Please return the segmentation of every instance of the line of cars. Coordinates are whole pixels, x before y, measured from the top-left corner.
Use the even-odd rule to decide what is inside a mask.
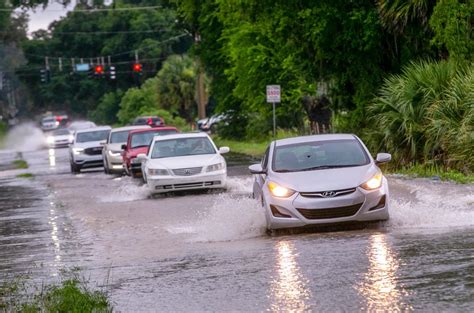
[[[205,133],[180,133],[176,127],[164,126],[135,125],[111,129],[109,126],[96,127],[75,131],[73,142],[69,145],[70,165],[72,173],[78,173],[83,169],[103,167],[106,174],[121,174],[125,173],[135,178],[141,177],[153,193],[161,193],[178,190],[226,188],[227,170],[225,159],[221,155],[230,151],[228,147],[222,147],[218,149],[210,137]]]
[[[250,173],[254,175],[252,196],[259,201],[265,213],[268,229],[292,228],[309,226],[385,220],[389,219],[389,190],[387,181],[379,166],[391,160],[391,154],[379,153],[374,159],[365,145],[357,136],[349,134],[329,134],[323,135],[305,136],[271,141],[260,163],[249,166]],[[179,190],[220,188],[225,190],[227,177],[226,162],[222,155],[230,151],[228,147],[217,148],[211,138],[204,132],[180,133],[176,128],[167,126],[153,127],[146,125],[137,125],[111,129],[107,126],[76,130],[70,149],[71,172],[76,173],[82,169],[103,166],[106,174],[119,174],[126,173],[133,177],[141,177],[153,193],[162,193]]]

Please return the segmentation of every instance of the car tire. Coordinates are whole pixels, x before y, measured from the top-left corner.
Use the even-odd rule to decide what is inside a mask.
[[[71,173],[76,174],[80,173],[80,167],[74,164],[75,163],[70,163],[71,171]]]
[[[104,169],[104,173],[107,174],[111,174],[111,173],[107,165],[107,163],[105,159],[103,162],[104,163],[103,167]]]

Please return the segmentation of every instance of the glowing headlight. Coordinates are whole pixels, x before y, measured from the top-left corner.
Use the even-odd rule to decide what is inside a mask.
[[[121,155],[119,151],[113,151],[109,150],[108,152],[110,156],[119,157]]]
[[[81,154],[84,150],[83,148],[73,148],[73,152],[76,156],[77,155]]]
[[[382,172],[381,174],[380,172],[376,174],[370,179],[366,182],[364,184],[360,185],[363,189],[369,190],[373,190],[379,188],[382,184]]]
[[[225,164],[223,163],[216,163],[218,164],[209,165],[207,168],[207,172],[211,172],[221,170],[225,167]]]
[[[268,188],[272,195],[273,195],[276,197],[287,198],[293,195],[295,192],[294,190],[281,186],[275,183],[270,181],[268,184]]]
[[[165,176],[169,175],[169,173],[167,169],[148,169],[148,175],[150,175],[155,176],[153,175],[161,176]]]
[[[46,138],[46,140],[48,144],[53,144],[54,142],[54,137],[50,136]]]

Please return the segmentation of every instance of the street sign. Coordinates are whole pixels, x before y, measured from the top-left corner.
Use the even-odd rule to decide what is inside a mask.
[[[85,72],[89,71],[90,67],[91,66],[87,63],[78,63],[80,64],[76,64],[76,71],[79,72]]]
[[[267,85],[266,88],[266,97],[267,103],[280,103],[281,101],[281,90],[280,85]]]

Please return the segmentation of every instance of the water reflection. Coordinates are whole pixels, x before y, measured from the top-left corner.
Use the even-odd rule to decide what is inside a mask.
[[[399,264],[396,256],[390,248],[387,242],[386,234],[374,234],[369,239],[369,248],[368,252],[369,264],[369,268],[366,274],[363,282],[358,289],[365,299],[369,311],[387,310],[396,311],[402,309],[401,298],[401,287],[397,285],[397,271]]]
[[[282,241],[277,243],[276,247],[277,267],[276,266],[277,276],[272,282],[271,287],[271,309],[274,311],[282,311],[295,310],[300,311],[309,309],[308,298],[309,300],[311,294],[309,289],[307,286],[308,281],[300,272],[299,266],[296,260],[296,256],[295,249],[292,243],[287,241]]]
[[[50,204],[49,220],[48,222],[51,227],[51,237],[54,247],[54,265],[57,267],[61,267],[61,244],[60,246],[58,223],[57,224],[58,217],[55,209],[55,205],[53,201]]]
[[[56,166],[56,162],[55,149],[49,149],[48,153],[49,157],[49,163],[50,167],[54,167]]]

